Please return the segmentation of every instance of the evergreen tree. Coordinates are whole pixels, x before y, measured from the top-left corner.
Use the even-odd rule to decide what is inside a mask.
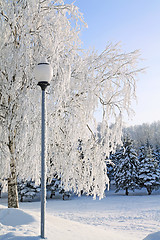
[[[160,184],[160,173],[158,163],[156,159],[154,158],[151,147],[149,146],[148,145],[148,149],[143,148],[143,154],[141,150],[139,161],[140,161],[139,176],[139,185],[142,189],[144,187],[146,188],[149,195],[151,194],[153,190],[158,188]]]
[[[110,184],[111,187],[111,181],[114,180],[115,167],[117,166],[119,162],[122,157],[124,149],[123,148],[122,146],[120,149],[116,149],[116,152],[114,153],[111,152],[109,157],[110,158],[106,160],[107,168],[107,174],[109,178]]]
[[[35,198],[37,194],[39,194],[41,189],[39,185],[36,185],[34,181],[30,180],[19,180],[19,178],[17,182],[18,184],[18,195],[20,199],[21,202],[23,202],[23,201],[28,199],[28,201],[30,201]]]
[[[62,195],[63,200],[65,200],[66,196],[68,199],[71,195],[71,191],[65,191],[62,180],[61,181],[61,177],[60,179],[56,173],[53,178],[52,177],[51,181],[47,181],[47,186],[46,184],[47,190],[47,192],[51,193],[50,194],[50,198],[52,198],[52,197],[57,195],[55,194],[59,194]]]
[[[111,182],[114,178],[114,169],[115,165],[112,160],[113,155],[111,154],[108,160],[108,157],[106,160],[107,171],[107,175],[109,179],[109,184],[111,188]]]
[[[160,170],[160,146],[157,144],[155,147],[154,152],[153,150],[153,155],[157,162],[158,162],[159,168]]]
[[[133,147],[133,141],[131,140],[127,137],[123,142],[123,151],[122,153],[122,148],[119,155],[120,159],[118,164],[115,169],[115,175],[116,191],[117,193],[120,189],[124,189],[125,190],[125,194],[128,195],[129,193],[129,189],[134,191],[137,186],[138,188],[138,171],[139,163],[136,151],[135,150]]]
[[[146,155],[146,150],[145,145],[142,145],[139,150],[139,155],[138,156],[139,162],[143,161],[145,159]]]

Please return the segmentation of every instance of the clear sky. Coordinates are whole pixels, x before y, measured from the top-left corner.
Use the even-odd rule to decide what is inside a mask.
[[[137,94],[138,104],[132,103],[135,111],[135,116],[132,117],[132,121],[127,122],[131,125],[140,124],[144,122],[150,123],[155,121],[160,120],[160,0],[76,0],[75,4],[83,14],[84,18],[88,25],[88,29],[83,30],[81,37],[84,48],[94,48],[102,52],[108,42],[112,42],[114,43],[121,42],[124,51],[132,51],[136,49],[140,49],[143,60],[141,66],[147,67],[146,72],[143,74],[139,75],[139,80],[137,84]],[[70,3],[71,1],[65,1]]]

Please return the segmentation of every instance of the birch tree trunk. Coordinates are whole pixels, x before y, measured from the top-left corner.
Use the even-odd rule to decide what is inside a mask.
[[[13,146],[13,142],[10,141],[9,144],[9,149],[11,154],[10,171],[11,171],[10,175],[8,179],[8,208],[18,208],[19,206],[18,202],[18,198],[17,181],[16,166],[15,159],[13,153],[14,149]]]

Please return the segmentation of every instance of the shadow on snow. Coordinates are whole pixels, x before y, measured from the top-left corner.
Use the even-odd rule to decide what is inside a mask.
[[[0,209],[0,223],[4,225],[9,226],[15,227],[21,225],[26,225],[31,223],[35,221],[35,219],[30,215],[19,209],[5,208],[7,209]]]
[[[150,234],[142,240],[160,240],[160,231],[155,233]]]
[[[37,240],[41,239],[40,236],[17,236],[12,233],[8,233],[4,235],[2,235],[0,236],[0,240]]]

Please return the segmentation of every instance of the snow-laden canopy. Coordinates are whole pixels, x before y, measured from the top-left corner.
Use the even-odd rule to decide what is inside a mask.
[[[101,198],[108,182],[105,159],[109,153],[121,139],[121,132],[123,115],[130,110],[131,99],[135,96],[135,90],[136,76],[138,72],[136,65],[139,53],[136,51],[124,54],[118,45],[108,44],[103,52],[99,54],[95,51],[86,51],[81,49],[81,42],[79,36],[81,29],[86,26],[82,15],[74,4],[66,4],[62,1],[39,0],[29,1],[25,0],[17,1],[0,0],[0,79],[0,104],[1,108],[0,115],[1,126],[0,131],[1,138],[0,143],[1,148],[0,163],[0,178],[7,178],[15,165],[18,178],[31,178],[36,180],[40,179],[40,96],[41,92],[37,85],[33,75],[34,68],[42,56],[46,56],[54,71],[54,76],[50,86],[47,90],[47,154],[48,176],[52,176],[55,172],[61,177],[66,189],[73,189],[78,195],[82,190],[88,194],[97,195]],[[96,120],[93,115],[98,107],[102,108],[101,140],[95,134],[96,127]],[[79,138],[83,144],[83,159],[78,149],[78,142]]]

